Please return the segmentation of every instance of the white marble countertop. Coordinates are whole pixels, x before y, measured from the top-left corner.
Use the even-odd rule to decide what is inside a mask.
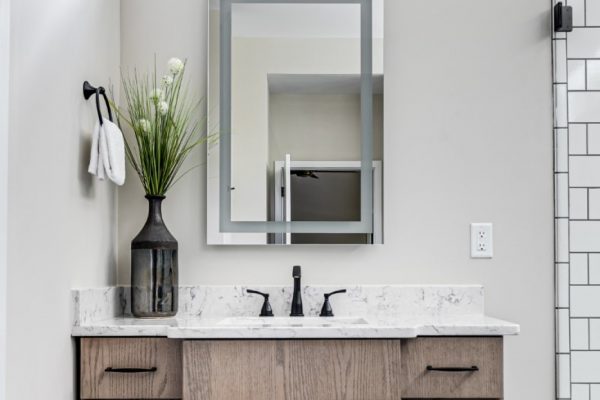
[[[315,338],[410,338],[420,336],[489,336],[512,335],[519,333],[519,325],[509,322],[481,315],[455,315],[443,317],[422,316],[399,316],[391,318],[382,318],[356,317],[363,319],[363,323],[350,325],[334,323],[319,325],[303,325],[302,317],[298,317],[298,324],[289,326],[269,325],[269,318],[263,318],[265,325],[222,325],[223,319],[182,318],[159,319],[113,318],[81,326],[73,327],[72,336],[159,336],[184,339],[247,339],[288,338],[292,339]]]
[[[331,287],[313,287],[304,291],[306,317],[268,317],[262,318],[254,317],[262,302],[256,296],[248,298],[243,287],[191,287],[180,289],[180,312],[177,317],[165,319],[140,319],[129,317],[127,309],[127,288],[109,288],[73,290],[74,316],[72,336],[80,337],[89,336],[157,336],[182,339],[230,339],[377,338],[410,338],[420,336],[497,336],[518,334],[521,327],[517,324],[485,316],[483,308],[483,288],[479,285],[431,286],[359,286],[351,288],[348,295],[331,301],[337,317],[329,318],[317,317],[323,291],[330,291]],[[273,308],[276,315],[285,315],[289,304],[273,302]],[[280,293],[284,299],[289,288],[262,287],[272,293]]]

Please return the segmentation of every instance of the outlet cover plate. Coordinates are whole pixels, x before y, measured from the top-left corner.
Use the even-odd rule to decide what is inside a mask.
[[[492,223],[471,223],[471,258],[493,258],[493,234]]]

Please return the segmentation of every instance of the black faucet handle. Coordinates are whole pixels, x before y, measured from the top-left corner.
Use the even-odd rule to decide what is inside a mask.
[[[246,292],[250,294],[257,294],[263,296],[264,300],[259,317],[274,317],[271,306],[269,302],[269,296],[271,296],[267,293],[264,293],[259,291],[250,289],[246,289]]]
[[[346,293],[348,291],[345,289],[340,289],[342,290],[337,290],[329,293],[325,293],[324,296],[324,302],[321,311],[320,316],[323,317],[333,317],[334,315],[329,301],[329,297],[333,295],[342,293]]]
[[[325,293],[324,296],[327,299],[332,295],[343,293],[345,293],[348,291],[345,289],[341,289],[329,293]]]
[[[267,293],[266,293],[251,289],[246,289],[246,292],[250,294],[257,294],[263,296],[263,297],[268,298],[270,295]]]

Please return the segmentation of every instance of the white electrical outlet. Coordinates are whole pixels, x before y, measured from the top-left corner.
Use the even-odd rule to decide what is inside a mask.
[[[492,258],[493,254],[493,242],[492,223],[471,223],[471,258]]]

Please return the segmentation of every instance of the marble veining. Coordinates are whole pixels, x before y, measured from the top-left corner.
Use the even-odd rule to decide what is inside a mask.
[[[103,287],[101,288],[93,288],[72,290],[71,295],[73,308],[72,312],[73,326],[77,326],[86,325],[94,322],[122,316],[125,305],[122,294],[123,290],[119,287]]]
[[[262,297],[246,294],[246,286],[185,286],[180,288],[179,311],[177,317],[166,319],[133,319],[129,313],[129,289],[125,287],[78,290],[73,291],[75,317],[72,332],[73,336],[164,336],[174,338],[404,338],[422,335],[506,335],[519,333],[519,325],[493,318],[484,315],[483,287],[478,285],[435,286],[399,285],[328,286],[316,285],[304,287],[302,292],[305,316],[318,316],[323,300],[323,293],[344,287],[348,289],[348,293],[334,296],[330,299],[336,317],[362,317],[366,322],[356,325],[336,324],[334,319],[320,326],[302,325],[302,318],[298,318],[298,323],[290,326],[274,326],[269,324],[223,325],[223,319],[230,317],[256,317],[262,304]],[[287,286],[252,286],[252,288],[270,293],[271,305],[276,316],[283,317],[289,315],[292,288]]]
[[[323,293],[342,288],[348,289],[348,293],[332,296],[330,300],[335,314],[341,316],[368,315],[372,316],[401,314],[406,315],[424,315],[482,314],[484,309],[484,294],[482,285],[457,285],[453,286],[431,285],[427,286],[411,285],[342,285],[338,286],[322,285],[303,286],[302,295],[305,315],[319,315],[323,301]],[[262,304],[262,297],[245,293],[250,288],[269,293],[271,306],[275,315],[289,315],[292,294],[293,290],[292,286],[181,286],[179,292],[179,305],[178,318],[200,317],[205,318],[235,316],[248,316],[257,315]],[[123,314],[130,317],[129,287],[119,287],[124,307]]]
[[[366,323],[359,325],[338,325],[334,323],[322,326],[302,326],[301,320],[297,326],[239,325],[222,325],[222,319],[183,318],[179,317],[169,319],[143,320],[127,317],[115,318],[73,328],[72,336],[163,336],[171,338],[206,339],[212,338],[231,339],[282,338],[409,338],[420,336],[488,336],[511,335],[519,333],[519,325],[482,315],[453,315],[444,317],[424,316],[399,316],[391,318],[365,318]]]

